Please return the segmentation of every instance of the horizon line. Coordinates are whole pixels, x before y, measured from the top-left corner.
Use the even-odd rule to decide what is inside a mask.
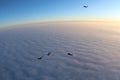
[[[31,21],[21,22],[17,22],[5,25],[0,26],[0,28],[5,27],[13,26],[26,25],[28,25],[32,24],[30,25],[35,24],[41,24],[50,23],[63,22],[120,22],[120,20],[116,20],[106,19],[87,19],[79,20],[75,19],[77,20],[43,20],[39,21],[41,20],[35,21]]]

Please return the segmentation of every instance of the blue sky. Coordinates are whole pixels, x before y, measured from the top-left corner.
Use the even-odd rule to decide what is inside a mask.
[[[17,23],[37,21],[46,21],[63,20],[89,20],[87,19],[92,20],[92,19],[99,20],[116,20],[120,20],[120,0],[0,0],[0,25],[5,25]],[[84,5],[88,5],[89,7],[87,9],[83,8]]]

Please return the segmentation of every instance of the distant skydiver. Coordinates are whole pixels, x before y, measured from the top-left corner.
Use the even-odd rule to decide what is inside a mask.
[[[36,59],[40,60],[44,57],[42,56],[41,55],[40,57]]]
[[[51,54],[51,52],[47,52],[49,53],[46,55],[50,56]]]
[[[73,54],[71,53],[67,53],[67,55],[73,56]]]
[[[83,6],[84,8],[88,8],[88,6]]]

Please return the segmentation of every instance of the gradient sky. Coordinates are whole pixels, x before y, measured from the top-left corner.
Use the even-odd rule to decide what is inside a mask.
[[[38,21],[46,21],[63,20],[120,20],[120,0],[0,0],[0,25],[5,25],[17,23],[33,22]],[[90,7],[86,8],[83,8],[84,5],[88,5]]]

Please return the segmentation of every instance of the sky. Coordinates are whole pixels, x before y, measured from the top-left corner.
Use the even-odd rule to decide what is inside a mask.
[[[67,20],[69,21],[74,20],[116,20],[120,21],[120,0],[0,0],[0,25],[7,25],[19,23],[35,22],[44,21],[54,21],[58,20],[62,21]],[[89,8],[85,8],[82,6],[87,5],[88,7]]]

